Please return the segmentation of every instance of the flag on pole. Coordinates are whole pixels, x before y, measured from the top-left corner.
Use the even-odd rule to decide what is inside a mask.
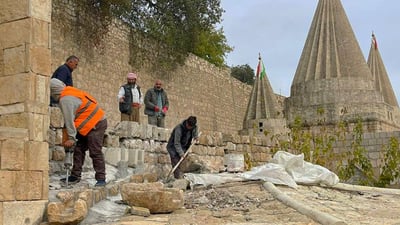
[[[379,48],[378,47],[376,39],[374,34],[372,32],[372,43],[375,49]]]
[[[266,75],[265,67],[261,59],[261,56],[259,56],[259,60],[256,73],[256,77],[260,79],[260,80],[264,78]]]

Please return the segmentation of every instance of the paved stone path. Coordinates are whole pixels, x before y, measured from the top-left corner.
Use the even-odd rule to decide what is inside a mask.
[[[320,223],[275,199],[272,194],[265,189],[262,182],[239,182],[221,185],[210,188],[201,188],[185,191],[185,209],[178,210],[170,214],[158,214],[147,217],[135,216],[121,216],[118,222],[97,223],[107,225],[223,225],[249,225],[253,224],[280,225],[316,225]],[[377,225],[400,225],[400,192],[390,193],[384,193],[377,190],[360,191],[356,190],[348,191],[334,189],[317,186],[299,186],[297,190],[284,186],[275,186],[278,190],[300,204],[333,216],[342,221],[341,224],[358,225],[370,224]]]

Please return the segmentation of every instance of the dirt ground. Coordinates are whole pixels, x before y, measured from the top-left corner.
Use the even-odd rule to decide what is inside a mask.
[[[154,214],[148,217],[128,215],[121,216],[118,221],[98,224],[109,225],[223,225],[250,225],[254,224],[279,225],[316,225],[320,223],[275,199],[263,186],[263,182],[248,181],[244,182],[237,182],[205,188],[205,187],[196,188],[185,192],[185,207],[170,214]],[[372,224],[381,225],[400,225],[400,196],[376,192],[358,191],[346,191],[317,186],[299,186],[298,190],[284,186],[275,186],[282,192],[291,198],[308,207],[319,210],[341,220],[343,224],[356,225]]]
[[[238,182],[206,188],[202,187],[185,191],[185,203],[184,208],[169,214],[155,214],[148,217],[134,216],[124,216],[120,218],[120,221],[111,223],[102,223],[112,225],[142,225],[146,224],[151,225],[209,225],[232,224],[278,224],[301,225],[314,225],[319,224],[291,208],[286,206],[273,198],[273,196],[263,188],[262,182]]]

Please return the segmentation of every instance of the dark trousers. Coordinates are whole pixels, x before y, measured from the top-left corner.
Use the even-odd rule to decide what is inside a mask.
[[[156,127],[160,127],[164,128],[165,126],[165,116],[148,116],[148,124],[158,126]]]
[[[174,149],[167,149],[170,156],[172,168],[174,168],[178,163],[181,158],[176,152]],[[174,176],[176,179],[180,179],[182,174],[181,173],[180,166],[178,166],[178,167],[174,172]]]
[[[107,129],[107,120],[105,119],[98,122],[94,128],[85,136],[78,134],[77,137],[78,140],[75,147],[73,157],[73,167],[71,173],[74,176],[80,178],[81,176],[83,163],[84,163],[86,151],[89,150],[89,155],[92,159],[93,165],[95,172],[95,180],[105,180],[106,176],[105,167],[105,160],[102,151],[103,142],[105,130]]]

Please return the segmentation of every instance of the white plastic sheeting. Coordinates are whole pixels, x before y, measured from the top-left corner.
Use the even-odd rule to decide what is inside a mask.
[[[183,176],[189,181],[191,186],[200,185],[206,186],[236,181],[251,180],[261,180],[270,182],[275,184],[286,185],[293,188],[297,188],[297,184],[317,185],[322,184],[328,186],[336,185],[339,181],[339,179],[336,174],[321,166],[304,161],[304,154],[296,155],[282,151],[278,151],[273,157],[270,163],[261,166],[255,167],[250,171],[240,173],[200,174],[187,173]]]

